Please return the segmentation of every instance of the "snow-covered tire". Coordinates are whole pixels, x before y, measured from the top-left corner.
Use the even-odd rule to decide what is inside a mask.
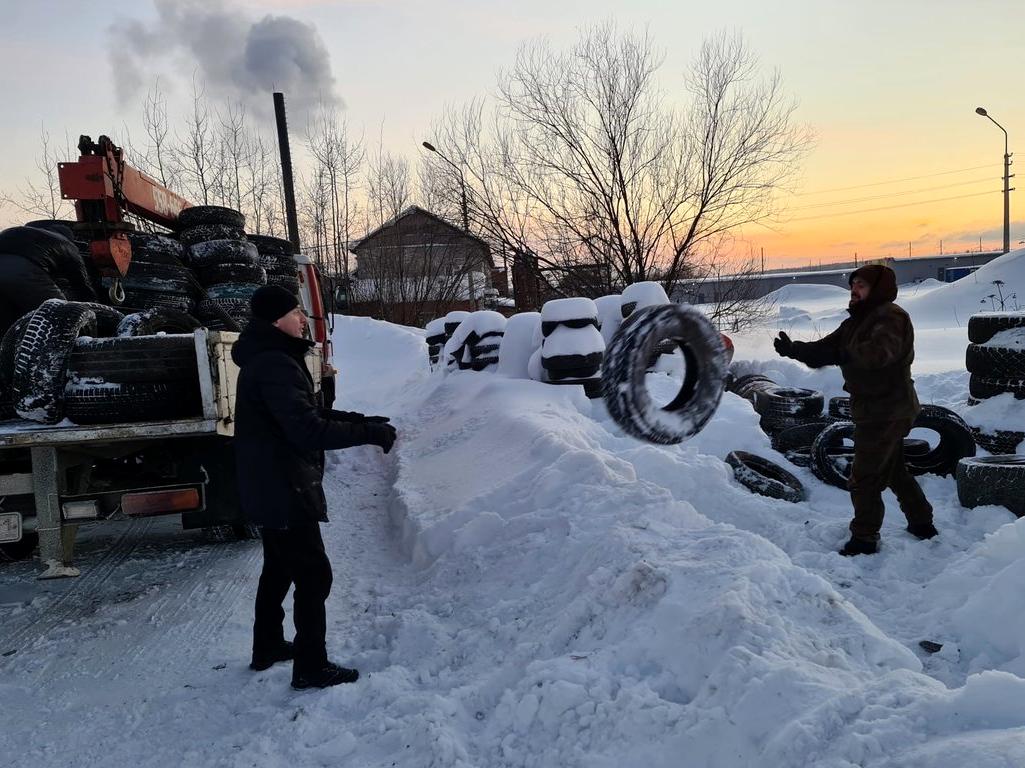
[[[1020,376],[1012,378],[983,376],[973,372],[969,378],[969,391],[972,397],[986,399],[1004,393],[1012,393],[1016,399],[1025,399],[1025,379]]]
[[[69,384],[65,392],[66,416],[75,423],[83,425],[165,420],[200,416],[202,411],[198,380],[193,382],[176,381],[159,383],[143,382],[101,385]]]
[[[227,240],[232,241],[244,241],[245,237],[243,229],[224,225],[201,225],[182,230],[179,234],[179,240],[189,251],[189,259],[192,257],[191,250],[195,245],[206,242]]]
[[[849,397],[834,397],[829,399],[827,408],[829,416],[834,419],[843,420],[850,420],[851,416],[851,406]]]
[[[972,436],[978,446],[992,454],[1013,454],[1017,453],[1020,445],[1025,438],[1025,432],[1006,430],[996,430],[991,433],[987,433],[976,427],[971,427]]]
[[[207,299],[203,299],[196,304],[195,315],[202,325],[210,330],[238,332],[241,328],[239,322],[222,307],[220,303]],[[248,304],[245,309],[248,316]]]
[[[209,286],[225,283],[247,283],[263,285],[267,283],[267,274],[263,268],[250,263],[243,263],[225,262],[197,268],[198,277],[202,285]]]
[[[773,449],[781,453],[785,453],[792,450],[810,447],[818,435],[830,422],[818,419],[798,425],[789,427],[778,432],[772,436],[771,444]]]
[[[823,394],[815,390],[780,386],[770,386],[759,389],[754,392],[753,402],[755,411],[764,416],[775,418],[789,417],[794,418],[816,418],[822,416],[823,404]]]
[[[727,455],[726,462],[733,468],[735,477],[740,484],[757,494],[796,503],[807,499],[807,492],[801,481],[782,467],[764,458],[745,451],[733,451]]]
[[[726,366],[722,337],[712,324],[697,310],[689,305],[669,305],[648,307],[640,311],[632,322],[621,327],[606,351],[603,366],[603,396],[610,415],[629,435],[655,443],[676,444],[700,432],[716,411],[723,392],[723,382]],[[674,339],[684,354],[686,369],[683,385],[673,401],[661,409],[653,402],[646,386],[647,362],[656,346],[668,337]]]
[[[959,501],[963,507],[972,508],[983,505],[1003,505],[1018,517],[1025,516],[1025,455],[1013,454],[984,457],[970,457],[961,459],[957,464],[956,478]]]
[[[577,371],[583,369],[597,369],[601,364],[603,357],[603,352],[587,354],[558,355],[546,357],[542,353],[541,364],[544,369],[550,372]]]
[[[15,357],[23,334],[33,313],[29,312],[17,320],[11,327],[6,330],[0,343],[0,420],[4,419],[15,418],[13,386],[13,373]]]
[[[245,228],[245,215],[236,210],[220,206],[201,205],[182,209],[178,218],[178,225],[182,228],[191,228],[212,225],[221,225],[241,229]]]
[[[784,455],[786,459],[796,466],[807,468],[811,466],[812,460],[810,447],[798,448],[786,451]]]
[[[125,316],[123,312],[110,306],[93,302],[79,302],[84,306],[92,310],[95,316],[95,332],[97,336],[102,338],[116,336],[119,327]]]
[[[975,344],[983,344],[991,339],[995,335],[1000,332],[1011,329],[1025,326],[1025,312],[993,312],[989,313],[982,313],[971,316],[968,323],[968,331],[969,341]]]
[[[116,330],[116,337],[130,337],[149,336],[161,333],[166,334],[189,334],[202,326],[199,320],[187,313],[163,309],[153,309],[142,312],[134,313],[124,316]]]
[[[190,270],[181,265],[132,261],[129,266],[127,273],[123,279],[122,284],[126,291],[137,290],[189,294],[195,292],[198,286],[195,278]]]
[[[241,239],[216,239],[198,243],[190,247],[188,251],[188,260],[191,267],[200,270],[222,264],[245,264],[256,265],[258,261],[258,252],[253,244]]]
[[[1025,348],[969,344],[966,350],[966,369],[970,372],[989,378],[1002,378],[1025,379]]]
[[[91,334],[95,332],[95,314],[87,305],[50,299],[37,308],[26,325],[15,356],[12,383],[15,410],[18,415],[29,420],[50,424],[59,422],[64,416],[64,389],[67,366],[75,339],[82,333]]]
[[[735,378],[731,381],[732,386],[730,390],[739,396],[749,400],[753,399],[755,392],[768,387],[777,386],[776,382],[769,378],[761,374],[747,374]]]
[[[182,266],[184,258],[184,248],[180,242],[166,236],[144,233],[129,233],[128,238],[130,242],[132,251],[132,260],[129,265],[141,262]]]
[[[292,256],[288,255],[266,254],[259,254],[256,262],[270,274],[286,276],[295,276],[298,271],[298,265]]]
[[[288,256],[290,260],[294,249],[290,240],[271,236],[251,234],[246,236],[249,241],[253,243],[261,254],[271,254]]]
[[[811,458],[810,468],[815,476],[822,481],[839,488],[846,489],[850,470],[852,450],[844,446],[843,440],[853,440],[854,424],[848,421],[837,421],[827,426],[813,441],[810,452]]]
[[[68,364],[68,382],[72,385],[107,382],[120,383],[155,382],[164,383],[181,381],[196,382],[198,376],[194,337],[190,334],[155,335],[102,339],[80,339],[75,342]]]
[[[222,283],[211,286],[207,289],[207,297],[213,300],[218,299],[227,299],[242,300],[248,302],[252,295],[261,286],[253,283]]]
[[[589,379],[598,375],[601,368],[601,365],[592,365],[578,368],[566,369],[555,371],[546,371],[546,380],[550,383],[558,383],[568,379],[575,380]]]
[[[124,307],[137,311],[142,311],[160,308],[189,313],[195,304],[191,295],[183,293],[162,292],[149,290],[135,289],[125,289]]]

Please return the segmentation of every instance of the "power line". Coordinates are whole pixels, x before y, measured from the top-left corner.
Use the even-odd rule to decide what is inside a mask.
[[[915,194],[982,183],[991,183],[994,179],[988,178],[916,189],[857,198],[799,206],[794,207],[790,210],[802,210],[812,208],[817,208],[848,204]]]
[[[852,215],[871,212],[875,212],[941,202],[976,197],[984,195],[999,194],[1000,190],[991,190],[989,191],[916,202],[851,211],[841,212],[789,219],[788,223],[793,222]]]
[[[806,196],[871,187],[904,182],[939,176],[948,175],[987,168],[992,168],[994,164],[987,164],[974,167],[952,170],[917,176],[852,186],[795,193],[794,196]]]

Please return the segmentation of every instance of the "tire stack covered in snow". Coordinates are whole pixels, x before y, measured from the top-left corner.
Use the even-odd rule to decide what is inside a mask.
[[[540,378],[541,315],[537,312],[524,312],[515,314],[507,320],[499,351],[498,372],[511,378],[526,379],[534,379],[530,363],[536,352],[535,371]]]
[[[291,242],[285,239],[262,235],[248,235],[249,240],[257,249],[257,264],[264,269],[266,276],[266,284],[279,286],[298,296],[299,290],[298,268],[293,254],[294,250]]]
[[[969,392],[974,404],[998,395],[1009,393],[1016,399],[1025,399],[1025,312],[994,312],[976,314],[969,319],[968,332],[970,342],[966,350],[966,368],[970,373]],[[1025,437],[1025,432],[1005,429],[973,427],[972,431],[978,445],[993,454],[1015,454]]]
[[[142,233],[132,233],[128,235],[133,255],[122,283],[125,294],[123,305],[127,311],[163,309],[189,313],[193,311],[201,289],[193,273],[183,264],[184,250],[181,243],[166,236]]]
[[[445,345],[443,353],[447,369],[471,370],[479,372],[496,370],[498,366],[499,351],[507,319],[498,312],[483,310],[470,313],[458,325]]]
[[[468,368],[468,361],[464,361],[465,351],[465,336],[461,336],[454,344],[452,340],[463,321],[470,316],[471,312],[460,310],[453,310],[446,314],[443,325],[445,333],[445,341],[442,352],[441,363],[445,371]]]
[[[620,309],[624,324],[628,322],[631,315],[649,307],[666,305],[670,304],[669,298],[661,284],[651,281],[642,281],[630,285],[625,288],[620,298]],[[672,370],[659,365],[664,362],[668,367],[669,361],[676,351],[676,344],[671,340],[667,339],[660,342],[653,351],[649,363],[649,370]]]
[[[586,298],[566,298],[548,301],[543,305],[541,313],[541,332],[543,340],[540,350],[540,362],[546,382],[558,385],[582,385],[588,397],[595,398],[601,397],[602,388],[600,373],[605,347],[605,342],[598,328],[598,312],[594,301]]]
[[[247,241],[244,233],[245,217],[239,211],[217,206],[197,206],[183,210],[179,217],[179,239],[188,249],[188,261],[206,292],[205,298],[198,303],[196,313],[202,319],[226,314],[240,328],[244,328],[250,317],[249,300],[256,289],[267,282],[266,271],[257,263],[259,256],[256,247]]]
[[[432,370],[436,368],[438,364],[446,339],[444,318],[437,318],[428,322],[425,328],[426,336],[425,340],[428,347],[428,354],[430,365]]]

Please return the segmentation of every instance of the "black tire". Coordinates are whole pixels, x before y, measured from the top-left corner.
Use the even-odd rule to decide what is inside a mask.
[[[247,234],[248,240],[254,244],[261,254],[285,255],[291,259],[294,249],[292,244],[289,240],[265,235]]]
[[[236,228],[242,230],[245,226],[245,215],[236,210],[220,206],[201,205],[182,209],[178,218],[178,224],[182,229],[213,225],[219,225]]]
[[[818,435],[830,422],[819,419],[778,431],[772,438],[771,444],[774,450],[783,453],[798,449],[806,449],[810,447]]]
[[[95,386],[69,384],[65,394],[66,415],[72,422],[82,425],[122,423],[186,418],[200,416],[202,411],[198,380],[194,382],[168,382],[162,383],[140,382],[115,385]]]
[[[194,337],[190,334],[173,334],[101,339],[81,339],[75,342],[68,364],[68,385],[75,387],[101,383],[178,382],[198,383],[198,376]]]
[[[244,299],[226,298],[212,298],[207,300],[211,304],[217,307],[231,319],[235,323],[239,330],[245,329],[251,317],[251,310],[249,301]]]
[[[182,230],[179,234],[179,240],[185,248],[190,248],[197,244],[210,241],[227,240],[243,241],[245,236],[242,228],[238,228],[224,225],[201,225]]]
[[[971,457],[960,459],[955,473],[959,500],[962,506],[972,508],[983,505],[1003,505],[1018,517],[1025,516],[1025,455],[1014,454],[985,457]]]
[[[966,368],[969,372],[976,373],[988,378],[1002,378],[1025,379],[1025,348],[969,344],[966,350]]]
[[[17,416],[14,407],[13,378],[14,363],[19,344],[33,312],[29,312],[17,320],[11,327],[6,330],[0,343],[0,419],[11,419]]]
[[[992,312],[973,315],[969,318],[968,329],[969,341],[975,344],[982,344],[990,340],[993,336],[1002,331],[1025,326],[1025,312],[1001,313]]]
[[[850,452],[843,444],[843,440],[853,440],[854,424],[848,421],[837,421],[827,426],[814,440],[811,447],[811,468],[814,475],[823,482],[846,490],[850,467]]]
[[[223,331],[240,332],[241,328],[240,324],[218,303],[208,299],[203,299],[197,303],[195,313],[197,318],[208,330]]]
[[[38,533],[35,531],[23,531],[22,538],[17,542],[0,544],[0,562],[15,562],[27,559],[31,557],[38,545]]]
[[[290,275],[295,276],[298,270],[298,265],[292,256],[288,255],[266,254],[258,254],[257,263],[261,266],[270,274]]]
[[[753,399],[755,392],[771,386],[777,386],[776,382],[769,378],[760,374],[749,374],[737,377],[732,382],[732,389],[730,390],[739,396],[749,400]]]
[[[37,308],[26,325],[15,356],[12,383],[15,410],[20,417],[48,424],[58,423],[64,416],[64,387],[68,361],[76,338],[83,332],[90,335],[95,333],[95,313],[84,305],[50,298]]]
[[[961,458],[975,456],[976,447],[969,427],[957,414],[950,410],[937,405],[923,405],[921,410],[912,427],[932,430],[938,434],[940,440],[927,454],[914,456],[905,456],[905,462],[911,475],[936,474],[943,476],[953,475]]]
[[[640,311],[632,322],[621,327],[611,341],[605,355],[603,367],[603,397],[610,415],[629,435],[662,445],[678,443],[698,433],[715,413],[723,392],[723,381],[727,367],[721,335],[699,311],[687,305],[671,305],[652,306]],[[657,344],[667,338],[673,338],[683,352],[687,364],[684,382],[674,400],[661,409],[655,406],[646,388],[647,362]]]
[[[210,286],[207,290],[207,297],[210,299],[230,299],[246,301],[248,303],[253,293],[262,286],[251,283],[221,283],[216,285]]]
[[[807,468],[811,466],[812,460],[810,447],[806,447],[789,450],[784,453],[786,459],[796,466]]]
[[[151,336],[157,334],[190,334],[202,325],[199,320],[187,313],[164,309],[153,309],[142,312],[136,313],[125,316],[117,328],[116,337],[128,337]]]
[[[184,248],[180,242],[169,237],[145,233],[129,233],[128,238],[130,242],[132,251],[132,260],[129,266],[137,262],[141,262],[182,266],[184,258]]]
[[[193,309],[194,301],[191,295],[180,293],[162,292],[138,289],[125,289],[124,307],[137,311],[142,311],[154,309],[166,309],[189,313]]]
[[[79,302],[84,306],[90,309],[95,314],[95,331],[97,336],[102,338],[116,336],[118,328],[125,316],[124,313],[117,309],[106,305],[93,302]]]
[[[247,241],[236,239],[216,239],[198,243],[190,247],[188,253],[189,265],[198,270],[221,264],[257,264],[258,254],[255,247]]]
[[[542,349],[541,367],[550,372],[560,372],[572,370],[589,369],[593,368],[596,370],[601,364],[603,357],[603,353],[599,352],[588,354],[560,355],[545,357]]]
[[[267,284],[267,274],[263,268],[249,263],[236,263],[226,262],[198,268],[198,275],[202,285],[209,286],[225,283],[249,283],[262,285]]]
[[[851,416],[850,397],[832,397],[828,402],[828,415],[832,418],[842,420],[850,420]]]
[[[566,369],[558,371],[547,371],[547,381],[550,383],[563,383],[567,380],[580,380],[589,379],[598,375],[600,368],[597,364],[574,369]]]
[[[903,441],[903,450],[906,461],[911,461],[918,457],[925,456],[932,450],[929,442],[925,440],[913,438],[905,438]]]
[[[780,466],[766,459],[745,451],[733,451],[727,455],[726,462],[733,468],[735,477],[740,484],[757,494],[796,503],[807,499],[807,492],[800,480]]]
[[[1016,454],[1020,445],[1025,438],[1025,433],[1017,431],[1003,430],[997,430],[992,433],[987,433],[973,426],[971,430],[973,438],[978,446],[992,454],[1001,455]]]
[[[824,399],[822,393],[814,390],[779,386],[772,386],[759,389],[754,392],[753,401],[755,411],[762,415],[775,419],[780,417],[797,418],[816,418],[822,415]]]
[[[275,285],[284,289],[298,296],[299,292],[299,281],[297,277],[290,275],[267,274],[267,285]]]
[[[985,399],[1005,393],[1012,393],[1016,399],[1025,399],[1025,378],[1019,377],[1011,378],[986,377],[973,372],[969,378],[969,392],[973,398]]]
[[[760,428],[770,437],[774,437],[787,430],[805,426],[809,424],[816,424],[822,421],[821,415],[814,417],[807,417],[783,415],[770,413],[766,415],[762,415],[759,421]]]

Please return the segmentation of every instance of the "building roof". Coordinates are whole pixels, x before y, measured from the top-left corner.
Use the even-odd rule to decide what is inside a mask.
[[[368,241],[394,226],[407,217],[415,215],[421,215],[440,224],[454,233],[478,243],[486,249],[490,256],[490,247],[487,242],[471,233],[453,225],[448,221],[434,213],[415,205],[411,205],[394,217],[368,233],[351,247],[352,251],[356,252],[365,245]]]

